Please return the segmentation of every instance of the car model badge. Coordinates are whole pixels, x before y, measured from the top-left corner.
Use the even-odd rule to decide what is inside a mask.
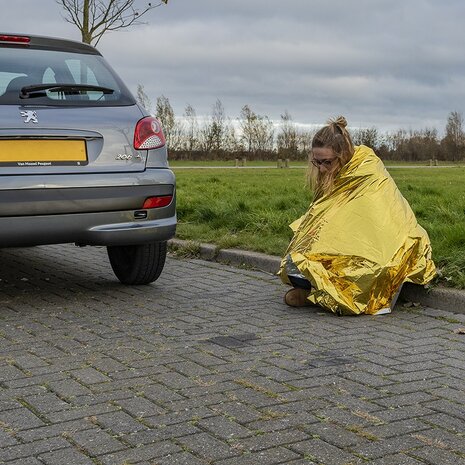
[[[132,155],[128,154],[117,154],[115,158],[117,160],[128,160],[132,159]]]
[[[24,123],[28,123],[30,122],[34,123],[38,123],[38,119],[37,114],[35,111],[28,110],[26,111],[21,111],[21,117],[25,118],[24,121]]]

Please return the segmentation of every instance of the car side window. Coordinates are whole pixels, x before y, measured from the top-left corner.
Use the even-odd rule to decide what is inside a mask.
[[[25,77],[27,76],[23,73],[18,73],[6,72],[0,71],[0,96],[4,95],[5,93],[14,88],[20,86],[15,86],[15,83],[20,81],[14,79],[18,78]]]
[[[94,73],[90,67],[85,63],[79,60],[75,59],[68,59],[65,63],[75,82],[81,84],[100,85]]]
[[[49,67],[45,70],[42,80],[42,83],[54,83],[58,82],[56,80],[54,71]]]
[[[79,84],[90,85],[101,85],[98,81],[92,69],[84,62],[80,60],[76,59],[69,59],[65,61],[67,68],[71,75],[75,83]],[[88,92],[87,96],[89,100],[98,100],[102,99],[102,92]]]

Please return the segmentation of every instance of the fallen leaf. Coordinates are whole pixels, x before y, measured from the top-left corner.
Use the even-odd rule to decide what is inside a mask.
[[[461,327],[463,328],[457,328],[453,330],[454,333],[459,334],[465,334],[465,327]]]

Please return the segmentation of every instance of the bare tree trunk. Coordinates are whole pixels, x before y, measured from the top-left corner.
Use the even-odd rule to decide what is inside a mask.
[[[82,42],[89,44],[91,44],[92,37],[89,31],[89,1],[91,0],[84,0],[83,7],[83,16],[81,34],[82,32]]]

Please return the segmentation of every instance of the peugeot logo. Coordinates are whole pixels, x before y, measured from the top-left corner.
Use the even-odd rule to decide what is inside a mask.
[[[25,118],[24,121],[24,123],[30,123],[30,122],[34,123],[38,123],[38,117],[36,112],[34,111],[29,110],[25,111],[20,111],[21,117]]]

